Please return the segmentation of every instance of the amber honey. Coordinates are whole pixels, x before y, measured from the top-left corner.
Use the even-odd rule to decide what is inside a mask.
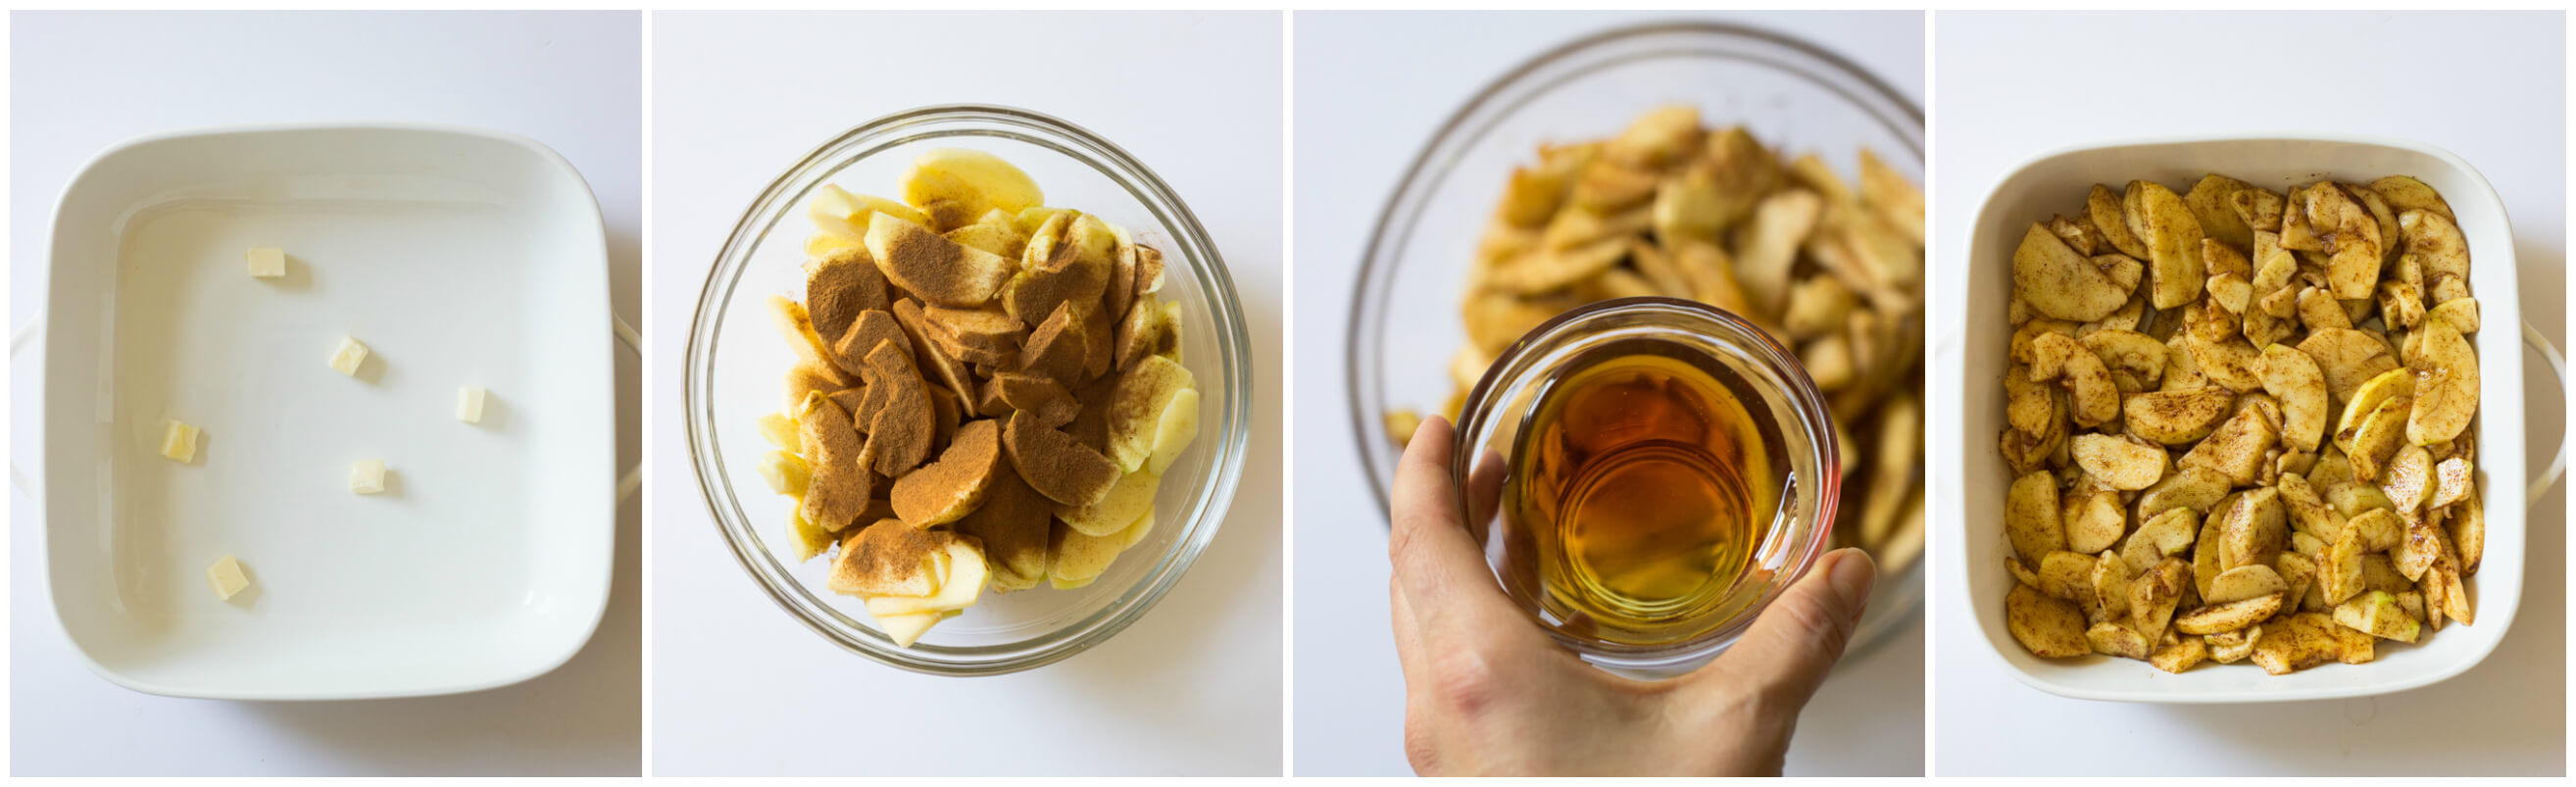
[[[1617,643],[1649,646],[1686,639],[1725,623],[1764,594],[1742,592],[1769,579],[1754,558],[1779,519],[1785,484],[1782,437],[1777,425],[1756,417],[1744,402],[1760,401],[1743,378],[1698,352],[1644,340],[1597,348],[1545,386],[1519,437],[1500,504],[1529,553],[1516,570],[1536,573],[1503,583],[1517,593],[1541,595],[1533,601],[1567,633]]]

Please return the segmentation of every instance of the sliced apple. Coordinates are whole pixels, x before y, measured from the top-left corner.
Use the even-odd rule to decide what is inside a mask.
[[[1152,451],[1144,471],[1160,477],[1197,436],[1199,418],[1199,392],[1194,388],[1188,388],[1175,393],[1162,411],[1155,434]]]
[[[1067,526],[1055,528],[1051,545],[1048,578],[1060,588],[1086,585],[1103,573],[1123,549],[1125,539],[1119,529],[1104,536],[1091,536]]]
[[[1181,391],[1195,389],[1194,378],[1187,368],[1175,361],[1157,355],[1144,358],[1123,373],[1113,391],[1107,415],[1108,437],[1106,454],[1123,470],[1131,472],[1145,467],[1154,453],[1164,411]]]
[[[783,296],[771,295],[767,302],[773,324],[787,340],[799,359],[799,368],[809,368],[835,389],[847,387],[855,381],[835,365],[829,345],[818,333],[805,306]]]
[[[777,494],[801,497],[805,494],[810,482],[809,470],[805,461],[797,455],[784,450],[773,450],[764,455],[756,468],[759,473]]]
[[[879,615],[875,616],[879,628],[899,647],[907,648],[916,642],[932,627],[946,617],[940,613],[917,613],[891,616]]]
[[[880,197],[853,194],[836,185],[826,184],[818,189],[808,205],[808,216],[823,233],[848,239],[862,238],[866,235],[872,214],[884,212],[917,224],[925,224],[929,221],[921,212],[900,202]]]
[[[941,148],[922,153],[899,178],[899,190],[905,202],[920,207],[930,218],[929,225],[945,230],[969,223],[995,209],[1014,215],[1043,203],[1043,192],[1023,170],[988,152],[958,148]]]
[[[1089,505],[1062,510],[1059,515],[1065,524],[1080,533],[1096,537],[1114,536],[1135,521],[1137,517],[1151,511],[1160,480],[1157,475],[1141,470],[1125,473],[1101,499]]]
[[[946,612],[965,609],[977,603],[989,577],[988,565],[979,545],[972,538],[960,538],[947,543],[948,574],[936,593],[925,597],[879,596],[867,598],[866,605],[871,614],[880,616]]]

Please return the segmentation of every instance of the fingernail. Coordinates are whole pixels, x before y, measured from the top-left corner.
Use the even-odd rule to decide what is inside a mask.
[[[1830,582],[1838,597],[1853,619],[1857,620],[1865,611],[1876,576],[1874,562],[1861,549],[1845,548],[1831,569]]]

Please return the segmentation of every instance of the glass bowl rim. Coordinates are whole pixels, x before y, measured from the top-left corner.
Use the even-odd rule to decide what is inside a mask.
[[[1100,644],[1136,622],[1176,585],[1220,530],[1241,480],[1249,445],[1253,390],[1249,333],[1231,276],[1217,247],[1193,211],[1155,171],[1106,138],[1052,115],[1005,105],[960,103],[922,106],[877,117],[831,138],[789,165],[751,200],[719,249],[695,305],[683,359],[683,409],[692,467],[713,523],[741,567],[779,607],[821,637],[872,660],[914,672],[948,676],[998,676],[1048,665]],[[1101,610],[1038,637],[1000,645],[927,649],[895,648],[874,628],[841,626],[832,616],[844,617],[788,574],[790,570],[759,543],[720,459],[713,408],[712,373],[715,343],[734,290],[751,267],[750,250],[793,210],[781,204],[799,180],[822,169],[824,176],[886,151],[916,142],[954,136],[1001,138],[1037,146],[1095,169],[1121,187],[1171,235],[1179,265],[1206,295],[1226,400],[1217,420],[1200,494],[1184,506],[1186,530],[1144,575]],[[998,651],[1007,655],[991,660],[957,660],[936,653]],[[940,131],[938,125],[969,122],[1007,128]]]

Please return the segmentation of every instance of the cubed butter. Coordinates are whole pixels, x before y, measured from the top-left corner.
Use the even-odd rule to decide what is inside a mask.
[[[349,490],[357,494],[376,494],[384,491],[385,463],[380,459],[371,459],[356,462],[349,471]]]
[[[247,587],[250,583],[235,556],[227,555],[220,559],[207,569],[207,576],[213,588],[222,600],[228,600]]]
[[[249,275],[260,278],[269,278],[282,277],[285,272],[285,256],[279,247],[258,247],[249,249],[246,254]]]
[[[345,375],[354,376],[369,354],[368,348],[353,338],[343,336],[343,340],[335,350],[330,359],[331,367]]]
[[[192,462],[196,449],[196,444],[200,431],[198,427],[175,419],[166,419],[165,437],[161,450],[162,456],[184,464]]]
[[[479,423],[483,413],[486,390],[478,387],[463,387],[458,390],[456,413],[457,420],[469,423]]]

